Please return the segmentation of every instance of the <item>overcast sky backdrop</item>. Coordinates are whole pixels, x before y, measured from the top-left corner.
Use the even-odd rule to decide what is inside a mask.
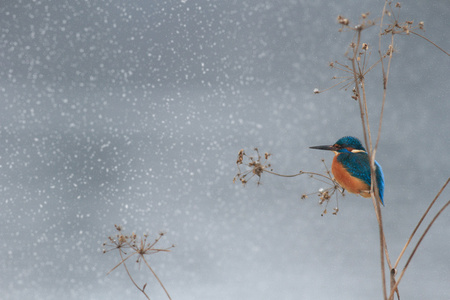
[[[106,277],[106,273],[119,262],[117,253],[102,254],[102,243],[115,233],[114,224],[122,224],[126,233],[167,233],[160,246],[176,245],[172,252],[153,255],[148,259],[174,299],[381,299],[378,231],[371,201],[351,194],[339,200],[339,214],[320,217],[323,209],[314,195],[303,201],[300,196],[326,186],[307,177],[281,178],[264,174],[259,187],[253,179],[245,187],[232,183],[238,151],[243,148],[250,155],[254,147],[273,154],[270,161],[274,170],[288,175],[303,170],[323,172],[322,157],[330,167],[333,154],[310,150],[308,146],[331,144],[344,135],[362,136],[358,106],[348,91],[336,89],[314,96],[314,88],[324,89],[335,83],[330,78],[341,74],[327,67],[330,61],[346,62],[344,55],[353,33],[338,33],[337,15],[345,15],[354,25],[362,12],[371,12],[370,18],[379,18],[385,1],[301,1],[195,1],[191,0],[145,1],[19,1],[0,3],[0,248],[0,285],[1,299],[143,299],[120,267]],[[449,176],[450,120],[449,57],[418,36],[396,36],[383,128],[377,158],[384,170],[386,183],[383,215],[388,246],[393,262],[425,209]],[[448,209],[436,222],[416,254],[400,286],[401,299],[450,299],[450,213]],[[399,19],[425,22],[425,36],[450,52],[450,1],[403,1]],[[367,78],[372,128],[376,130],[381,98],[380,69]],[[129,263],[139,283],[148,283],[147,290],[152,299],[165,299],[164,293],[147,269]],[[364,32],[364,42],[368,42],[374,60],[377,56],[378,26]],[[450,198],[449,189],[442,196],[432,214]]]

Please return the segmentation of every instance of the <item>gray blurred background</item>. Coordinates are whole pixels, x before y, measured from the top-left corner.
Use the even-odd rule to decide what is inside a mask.
[[[339,200],[339,214],[321,216],[323,209],[315,195],[301,201],[301,194],[313,192],[324,185],[307,177],[281,178],[263,174],[260,187],[253,178],[245,187],[231,182],[237,171],[235,163],[240,148],[251,154],[254,147],[273,154],[270,160],[274,171],[286,174],[306,171],[324,172],[322,157],[330,165],[333,154],[310,150],[308,146],[331,144],[344,135],[362,136],[358,105],[346,91],[336,89],[314,96],[314,88],[324,89],[334,84],[330,77],[342,74],[327,67],[330,61],[346,62],[344,53],[353,36],[351,32],[338,33],[337,14],[345,15],[354,25],[362,12],[371,12],[371,18],[379,18],[384,1],[289,1],[136,1],[53,1],[3,1],[0,5],[0,141],[1,299],[144,299],[120,267],[106,277],[106,273],[120,261],[117,253],[102,254],[102,243],[115,233],[114,224],[122,224],[126,233],[149,233],[151,238],[165,231],[160,247],[176,245],[172,252],[148,257],[151,264],[174,299],[382,299],[378,231],[371,201],[351,194]],[[386,237],[391,256],[394,261],[420,217],[450,174],[449,57],[417,36],[396,36],[383,128],[377,158],[384,170],[386,182],[384,217]],[[450,211],[446,211],[436,222],[416,254],[400,286],[401,299],[450,299]],[[400,19],[425,22],[425,36],[450,51],[450,2],[446,0],[402,2]],[[381,99],[381,81],[379,68],[367,80],[372,129],[376,131]],[[149,271],[130,262],[130,268],[140,284],[146,283],[151,299],[165,299],[165,295]],[[375,60],[378,47],[378,26],[364,32]],[[450,190],[445,191],[432,214],[450,197]],[[330,202],[329,211],[337,204]]]

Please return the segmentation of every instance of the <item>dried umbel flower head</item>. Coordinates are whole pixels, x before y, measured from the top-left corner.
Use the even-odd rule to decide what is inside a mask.
[[[424,22],[422,21],[418,23],[418,25],[419,29],[424,30]]]
[[[242,164],[243,160],[245,154],[244,149],[241,149],[238,154],[238,158],[236,162],[238,165],[241,164]]]
[[[394,51],[394,49],[392,45],[389,45],[388,49],[386,53],[387,56],[391,55]]]
[[[362,45],[362,49],[364,50],[368,50],[369,47],[367,43],[363,43]]]
[[[156,245],[165,234],[160,232],[158,237],[152,241],[148,241],[148,233],[139,238],[134,232],[130,235],[126,235],[122,234],[122,227],[118,225],[114,226],[119,233],[114,236],[109,236],[107,242],[103,243],[104,248],[103,253],[106,253],[115,250],[119,251],[120,262],[107,273],[110,273],[122,265],[126,270],[127,274],[138,290],[142,292],[148,299],[150,299],[146,293],[145,290],[147,283],[142,288],[137,285],[132,276],[127,266],[128,259],[136,254],[137,257],[136,262],[140,264],[143,262],[148,268],[164,290],[169,299],[171,299],[166,289],[150,265],[145,256],[162,252],[170,252],[174,245],[164,248],[157,248]]]
[[[233,180],[233,184],[237,179],[244,185],[255,175],[259,178],[257,183],[259,186],[261,177],[264,171],[266,171],[272,166],[268,162],[269,157],[270,159],[271,154],[267,152],[264,153],[264,159],[260,154],[257,148],[255,148],[256,156],[250,156],[246,155],[243,149],[240,150],[238,154],[238,158],[236,163],[238,168],[238,172]],[[246,171],[242,172],[239,165],[243,165],[249,167]],[[246,160],[246,162],[243,161]]]
[[[366,12],[368,13],[362,13],[361,16],[362,19],[366,19],[370,14],[370,12]]]
[[[343,17],[344,16],[339,15],[337,18],[338,23],[344,26],[345,26],[349,25],[349,21],[348,19]]]

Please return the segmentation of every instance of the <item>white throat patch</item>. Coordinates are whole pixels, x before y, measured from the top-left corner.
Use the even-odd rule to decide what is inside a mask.
[[[362,152],[365,153],[365,151],[364,150],[360,150],[354,149],[350,152],[354,153],[358,153]]]

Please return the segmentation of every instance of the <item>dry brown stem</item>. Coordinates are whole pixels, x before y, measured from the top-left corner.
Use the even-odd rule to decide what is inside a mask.
[[[115,224],[115,227],[118,232],[115,236],[108,237],[108,242],[103,243],[104,249],[104,253],[118,249],[121,261],[108,272],[107,275],[109,274],[121,265],[123,265],[129,278],[137,289],[148,299],[151,299],[145,291],[147,284],[146,282],[142,288],[137,284],[130,272],[125,262],[130,258],[136,255],[138,256],[136,262],[140,264],[142,260],[152,273],[157,280],[169,299],[171,298],[167,290],[153,269],[147,261],[145,257],[147,255],[155,254],[161,252],[170,252],[170,249],[174,247],[174,245],[166,248],[155,248],[156,245],[164,235],[164,233],[160,233],[158,237],[152,242],[148,242],[147,239],[148,235],[146,233],[139,239],[135,233],[128,235],[122,234],[122,227]],[[126,250],[130,250],[131,254],[127,255]]]

